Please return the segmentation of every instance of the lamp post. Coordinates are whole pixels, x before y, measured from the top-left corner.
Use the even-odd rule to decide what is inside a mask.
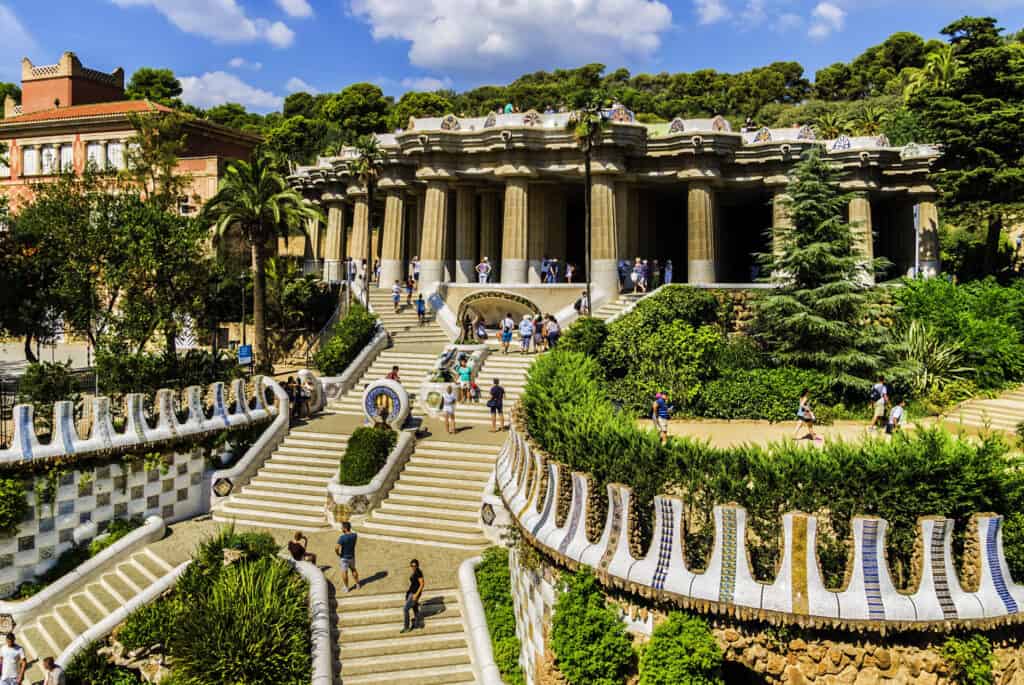
[[[245,292],[245,276],[244,273],[239,276],[241,287],[241,332],[242,346],[246,346],[246,326],[245,322],[246,314],[245,299],[246,301]]]

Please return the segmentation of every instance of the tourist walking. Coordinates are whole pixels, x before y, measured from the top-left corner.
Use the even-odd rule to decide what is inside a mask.
[[[644,292],[642,277],[643,270],[640,258],[638,256],[635,260],[630,276],[633,286],[633,293]]]
[[[287,545],[289,553],[295,561],[307,561],[316,565],[316,555],[307,551],[308,543],[308,538],[300,531],[296,531],[291,541]]]
[[[401,287],[399,281],[395,280],[393,285],[391,289],[392,295],[392,300],[394,309],[394,313],[398,314],[400,310],[401,292]]]
[[[418,290],[419,289],[420,273],[420,260],[418,256],[414,256],[410,263],[410,272]]]
[[[473,339],[473,330],[472,319],[469,312],[467,311],[462,320],[462,341],[465,345],[471,343]]]
[[[487,256],[483,256],[481,262],[476,265],[475,269],[478,276],[478,282],[483,284],[488,283],[491,271],[491,266]]]
[[[586,290],[583,291],[581,291],[581,295],[578,301],[579,301],[580,305],[578,309],[581,316],[590,316],[590,303],[588,295]]]
[[[503,354],[508,354],[508,349],[512,339],[515,324],[510,313],[507,312],[500,325],[501,331],[501,342]]]
[[[666,394],[658,392],[655,396],[652,406],[652,420],[660,435],[661,445],[667,444],[668,434],[669,409]]]
[[[530,344],[533,338],[534,332],[533,322],[527,314],[522,319],[519,325],[519,332],[521,340],[521,351],[524,355],[530,352]]]
[[[421,327],[425,324],[426,316],[425,301],[421,292],[417,297],[416,304],[416,309],[418,318],[418,322]]]
[[[652,263],[651,269],[652,279],[651,283],[652,285],[652,289],[656,289],[660,286],[661,282],[661,267],[659,262],[656,258]]]
[[[358,535],[352,531],[350,522],[344,521],[342,525],[342,533],[337,540],[335,552],[339,558],[344,592],[349,592],[360,587],[359,575],[356,569],[355,553]],[[351,572],[354,582],[353,586],[349,587],[349,572]]]
[[[481,316],[478,316],[474,322],[475,333],[478,343],[482,344],[486,344],[488,337],[485,321]]]
[[[13,632],[8,632],[5,637],[5,644],[0,650],[0,685],[21,685],[26,668],[26,659],[23,649],[15,643],[15,637]]]
[[[575,266],[571,263],[567,263],[565,269],[565,279],[566,283],[572,283],[575,272]]]
[[[533,340],[535,352],[542,352],[543,332],[543,327],[540,315],[536,315],[533,320],[534,340]]]
[[[497,432],[505,428],[503,409],[503,399],[505,394],[505,390],[500,384],[500,379],[495,378],[490,389],[490,394],[487,406],[490,411],[491,423],[492,427],[491,432]]]
[[[412,298],[415,287],[415,280],[410,276],[405,279],[406,303],[407,306],[412,306]]]
[[[868,427],[871,430],[876,430],[880,425],[884,425],[888,400],[888,390],[885,381],[884,376],[879,376],[877,382],[873,385],[869,395],[869,400],[872,406],[872,419]]]
[[[46,675],[43,681],[43,685],[66,685],[65,673],[63,668],[55,663],[53,656],[47,656],[42,661],[42,667]]]
[[[547,348],[550,349],[554,348],[560,336],[560,326],[554,316],[549,314],[548,316],[547,337]]]
[[[453,386],[449,384],[442,396],[442,412],[444,416],[447,434],[456,434],[455,413],[455,406],[457,399],[453,390]]]
[[[400,632],[405,633],[422,626],[422,619],[420,611],[420,601],[425,585],[425,581],[417,559],[411,559],[410,564],[411,573],[403,610],[403,628]],[[410,621],[410,611],[413,615]]]
[[[895,404],[890,412],[886,427],[886,433],[890,435],[902,431],[904,427],[906,400],[902,399]]]
[[[794,434],[794,439],[800,439],[800,435],[801,429],[806,429],[808,438],[815,440],[819,439],[814,430],[814,426],[816,418],[810,406],[810,389],[804,388],[801,392],[799,400],[797,415],[797,425]]]

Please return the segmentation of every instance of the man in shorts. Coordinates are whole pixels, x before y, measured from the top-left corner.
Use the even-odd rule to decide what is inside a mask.
[[[869,430],[876,430],[880,425],[884,427],[886,423],[886,409],[889,401],[887,385],[883,376],[879,376],[877,382],[872,387],[870,395],[870,399],[872,403],[872,420],[869,426]]]
[[[355,554],[357,539],[357,534],[352,532],[350,522],[346,521],[342,523],[342,535],[338,538],[335,550],[340,559],[340,568],[342,575],[344,592],[349,592],[353,589],[358,589],[360,583],[355,561]],[[349,586],[348,578],[350,570],[355,581],[353,587]]]
[[[655,396],[654,402],[652,404],[652,419],[656,428],[660,435],[661,444],[666,444],[668,437],[668,425],[669,413],[667,399],[663,393],[659,392]]]
[[[530,316],[526,315],[522,319],[519,326],[519,330],[521,341],[521,352],[526,355],[530,350],[530,345],[534,335],[534,327],[533,322]]]
[[[503,354],[508,354],[508,349],[512,340],[513,332],[515,328],[515,323],[510,313],[506,313],[505,317],[501,323],[501,342]]]
[[[500,379],[495,378],[490,389],[490,397],[487,403],[490,413],[492,427],[491,432],[497,432],[505,429],[503,409],[503,399],[505,394],[505,390],[500,384]]]
[[[402,289],[400,284],[398,280],[395,280],[392,289],[392,300],[394,309],[394,313],[399,313],[400,309],[400,304]]]
[[[26,668],[26,659],[23,649],[15,644],[15,637],[13,632],[8,632],[5,637],[5,644],[0,649],[0,685],[22,685]]]

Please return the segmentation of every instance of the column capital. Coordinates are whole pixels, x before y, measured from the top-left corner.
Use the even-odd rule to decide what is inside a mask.
[[[508,162],[497,167],[493,170],[494,176],[498,178],[505,179],[521,178],[525,179],[538,177],[539,173],[536,168],[531,165],[520,162],[516,163]]]
[[[417,169],[415,176],[419,180],[424,180],[429,182],[434,181],[453,181],[457,179],[457,175],[455,174],[454,170],[444,166],[432,166],[428,164],[424,164]]]

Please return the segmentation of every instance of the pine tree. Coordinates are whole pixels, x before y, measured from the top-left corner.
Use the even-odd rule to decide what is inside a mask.
[[[792,170],[786,203],[793,227],[774,227],[775,253],[760,256],[769,273],[775,274],[776,288],[756,303],[755,334],[765,345],[778,364],[819,370],[832,376],[839,384],[848,388],[862,387],[879,367],[882,337],[876,327],[868,324],[868,307],[873,297],[869,284],[872,272],[884,267],[883,260],[867,261],[857,249],[856,229],[843,218],[850,197],[841,191],[833,170],[819,149],[814,149]]]

